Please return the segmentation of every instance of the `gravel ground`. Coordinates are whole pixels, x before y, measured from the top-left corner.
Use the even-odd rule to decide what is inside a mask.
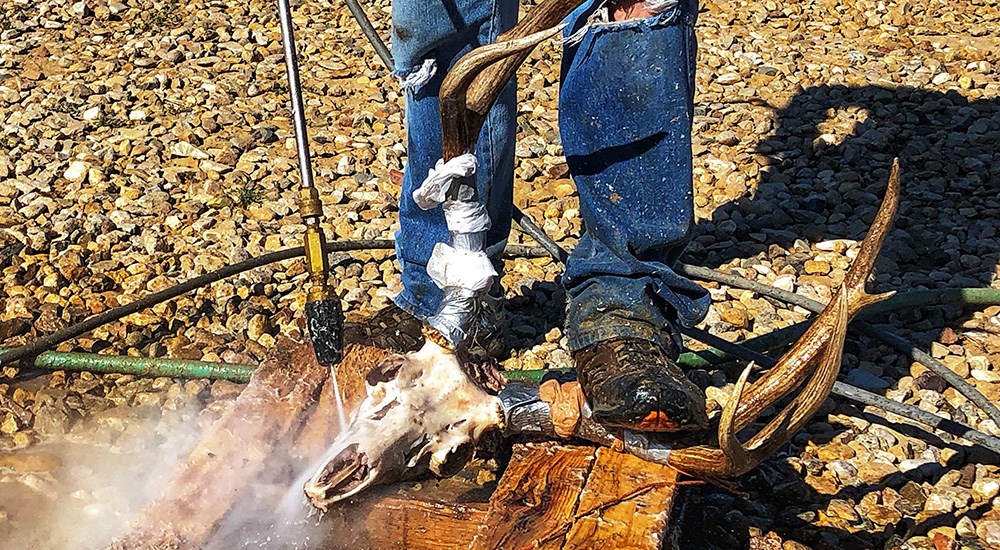
[[[77,2],[10,0],[0,6],[0,345],[13,347],[141,295],[251,256],[298,244],[303,227],[295,211],[295,163],[279,34],[272,4],[255,0],[99,0]],[[721,269],[824,301],[840,283],[880,199],[892,157],[901,158],[904,194],[899,216],[879,263],[878,290],[992,286],[999,289],[1000,122],[1000,10],[991,0],[849,2],[813,0],[787,5],[767,0],[758,3],[705,1],[698,26],[700,50],[694,139],[697,223],[685,262]],[[708,486],[694,490],[683,522],[689,547],[820,548],[1000,548],[1000,472],[993,457],[947,437],[929,437],[876,410],[832,399],[813,423],[781,453],[737,483],[742,495]],[[295,10],[316,175],[332,238],[391,238],[404,154],[400,93],[340,3],[306,2]],[[111,453],[128,454],[138,427],[160,433],[157,445],[175,444],[164,426],[207,424],[230,404],[240,385],[64,372],[41,376],[6,366],[0,376],[0,452],[0,484],[51,498],[67,469],[42,461],[14,460],[59,441],[82,441]],[[135,315],[60,346],[60,350],[256,363],[280,333],[301,333],[303,263],[296,259],[256,270]],[[516,202],[566,248],[574,245],[582,229],[575,195],[557,132],[558,45],[540,46],[521,73]],[[944,362],[995,402],[1000,401],[1000,306],[979,310],[943,307],[895,313],[881,321]],[[570,365],[560,328],[565,297],[558,284],[559,266],[549,259],[514,259],[504,275],[512,321],[508,369]],[[999,436],[999,428],[942,380],[897,353],[864,338],[848,341],[842,379]],[[730,340],[741,340],[804,320],[807,313],[749,292],[708,283],[715,305],[702,327]],[[334,269],[339,292],[354,317],[370,316],[399,289],[399,274],[390,252],[346,254]],[[734,381],[720,370],[698,373],[713,405],[725,401]],[[17,513],[0,501],[0,531],[17,526]],[[387,36],[388,1],[367,8]],[[122,421],[137,414],[153,424]],[[515,232],[511,242],[531,242]]]

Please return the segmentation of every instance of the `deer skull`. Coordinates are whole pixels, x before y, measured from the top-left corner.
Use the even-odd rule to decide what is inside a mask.
[[[420,350],[404,355],[394,355],[384,359],[366,378],[367,396],[355,412],[347,430],[339,435],[322,461],[322,465],[304,487],[306,495],[314,507],[324,510],[331,504],[350,497],[370,486],[430,473],[443,477],[452,475],[462,468],[472,455],[475,444],[484,432],[501,426],[500,400],[483,391],[467,376],[455,354],[428,340]]]

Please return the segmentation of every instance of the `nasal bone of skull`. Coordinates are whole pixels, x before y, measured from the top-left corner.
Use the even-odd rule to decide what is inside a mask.
[[[304,487],[305,494],[308,500],[316,506],[325,509],[324,503],[327,498],[326,494],[327,488],[308,483]]]
[[[350,481],[361,470],[362,476],[358,480],[363,480],[368,474],[364,456],[359,451],[359,443],[351,443],[326,460],[320,468],[304,487],[304,491],[309,499],[315,503],[323,502],[329,500],[331,492],[341,489],[346,484],[348,488],[352,485]]]

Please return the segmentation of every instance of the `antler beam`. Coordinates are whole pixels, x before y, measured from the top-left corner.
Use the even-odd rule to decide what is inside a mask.
[[[474,147],[484,120],[503,88],[537,44],[557,34],[562,28],[557,25],[574,9],[581,4],[583,0],[550,0],[534,8],[510,30],[499,36],[496,43],[477,48],[460,59],[449,72],[442,83],[440,97],[443,143],[443,156],[446,161],[462,153],[470,152]]]

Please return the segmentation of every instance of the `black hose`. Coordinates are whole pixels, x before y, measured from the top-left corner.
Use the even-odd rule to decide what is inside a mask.
[[[224,267],[143,297],[133,302],[107,310],[70,326],[47,335],[42,336],[23,346],[0,353],[0,365],[9,364],[25,358],[32,357],[52,348],[59,344],[129,315],[182,295],[193,290],[246,271],[273,263],[303,256],[305,251],[301,246],[272,252]],[[325,244],[325,253],[329,253],[363,250],[394,249],[394,241],[386,239],[339,241]],[[546,251],[538,247],[522,245],[508,245],[503,252],[506,257],[543,257],[549,255]]]
[[[568,260],[569,253],[548,236],[541,227],[536,224],[532,218],[515,206],[513,210],[513,219],[518,225],[524,233],[532,237],[551,257],[565,265]]]
[[[273,252],[224,267],[143,297],[131,303],[111,309],[48,335],[40,337],[27,345],[0,353],[0,365],[35,356],[61,343],[111,322],[225,278],[265,265],[302,256],[305,252],[301,246]],[[908,405],[896,402],[849,385],[838,382],[834,387],[833,393],[862,403],[870,405],[978,443],[1000,454],[1000,439]],[[709,269],[680,264],[677,271],[693,277],[717,281],[732,286],[751,290],[810,309],[823,307],[818,302],[733,275],[722,274]],[[773,365],[774,360],[752,350],[697,329],[682,329],[686,334],[732,355],[755,361],[762,365]],[[331,242],[326,244],[326,254],[356,250],[394,249],[394,241],[385,239]],[[503,253],[508,257],[542,257],[551,255],[559,259],[560,254],[553,254],[552,247],[537,247],[521,245],[508,245]],[[543,233],[539,242],[552,241]],[[565,253],[559,246],[555,245],[556,249]]]
[[[305,251],[301,246],[273,252],[245,260],[196,277],[160,291],[145,296],[133,302],[107,310],[82,321],[47,335],[42,336],[25,345],[0,354],[0,365],[9,364],[27,357],[34,356],[55,346],[99,327],[199,288],[245,271],[277,262],[303,256]],[[358,240],[327,243],[326,253],[355,250],[393,248],[393,240]]]
[[[385,66],[391,71],[394,69],[394,62],[389,49],[376,30],[367,16],[362,7],[357,0],[345,0],[349,10],[354,17],[365,36],[366,36]]]
[[[900,337],[886,330],[873,326],[862,320],[854,321],[862,331],[880,340],[904,354],[912,360],[920,363],[942,378],[986,413],[988,417],[1000,427],[1000,409],[969,383],[946,366]],[[803,308],[816,313],[822,311],[825,305],[819,302],[797,294],[752,281],[737,275],[721,273],[707,268],[680,263],[674,265],[677,272],[692,277],[717,282],[735,287],[753,291]]]

